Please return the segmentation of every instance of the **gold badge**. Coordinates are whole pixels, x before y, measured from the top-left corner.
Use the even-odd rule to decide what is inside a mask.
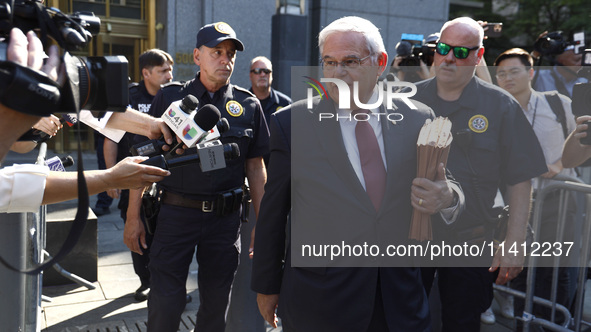
[[[235,117],[241,116],[243,113],[243,108],[241,104],[236,101],[231,100],[233,101],[227,101],[226,108],[227,112],[232,116]]]
[[[282,106],[278,106],[276,109],[276,111],[278,111],[283,108]]]
[[[469,128],[474,132],[478,133],[482,133],[486,131],[488,127],[488,120],[485,116],[481,115],[475,115],[469,119]]]
[[[233,30],[227,23],[223,22],[219,22],[214,26],[217,31],[223,34],[229,34],[233,32]]]

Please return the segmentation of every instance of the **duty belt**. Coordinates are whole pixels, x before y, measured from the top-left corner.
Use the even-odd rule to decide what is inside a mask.
[[[209,201],[205,201],[189,198],[182,195],[164,190],[162,197],[162,203],[177,206],[196,209],[199,209],[203,212],[216,212],[218,216],[225,216],[239,209],[242,203],[243,195],[243,188],[238,188],[217,194],[216,197]]]
[[[203,212],[213,212],[215,203],[214,201],[204,201],[188,198],[182,195],[167,191],[164,191],[162,197],[162,203],[177,206],[189,208],[199,209]]]

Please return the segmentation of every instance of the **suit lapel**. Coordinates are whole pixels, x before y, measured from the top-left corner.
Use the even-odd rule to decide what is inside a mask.
[[[316,118],[312,122],[319,139],[318,140],[321,148],[324,152],[336,175],[340,178],[342,182],[347,184],[350,188],[356,200],[362,203],[365,208],[373,210],[373,205],[358,178],[351,164],[343,142],[341,129],[339,123],[335,118],[318,121],[318,113],[332,113],[336,115],[336,111],[332,103],[326,100],[322,100],[319,104],[315,111]]]

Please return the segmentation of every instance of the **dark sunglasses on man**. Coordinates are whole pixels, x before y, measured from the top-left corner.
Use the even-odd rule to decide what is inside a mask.
[[[436,49],[435,49],[437,53],[443,56],[446,56],[452,49],[454,56],[458,59],[465,59],[469,56],[470,51],[479,49],[481,47],[479,46],[478,46],[471,48],[460,46],[453,46],[440,42],[439,41],[436,45]]]
[[[270,69],[262,68],[257,68],[250,70],[250,72],[255,74],[258,75],[262,73],[269,74],[272,72]]]

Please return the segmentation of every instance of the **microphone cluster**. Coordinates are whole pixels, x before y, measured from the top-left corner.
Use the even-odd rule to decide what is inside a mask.
[[[173,102],[162,115],[161,117],[174,134],[183,141],[172,148],[165,158],[162,148],[166,143],[163,138],[156,140],[149,140],[132,146],[130,150],[132,155],[147,156],[151,158],[141,163],[168,169],[184,166],[195,162],[199,163],[202,171],[206,172],[227,167],[225,161],[235,159],[240,156],[239,146],[235,143],[222,144],[218,139],[221,133],[226,132],[230,127],[227,119],[221,117],[220,111],[213,104],[207,104],[197,110],[199,103],[198,99],[192,95],[188,95],[181,100]],[[175,156],[174,151],[184,144],[189,148],[196,147],[197,153],[173,158]]]

